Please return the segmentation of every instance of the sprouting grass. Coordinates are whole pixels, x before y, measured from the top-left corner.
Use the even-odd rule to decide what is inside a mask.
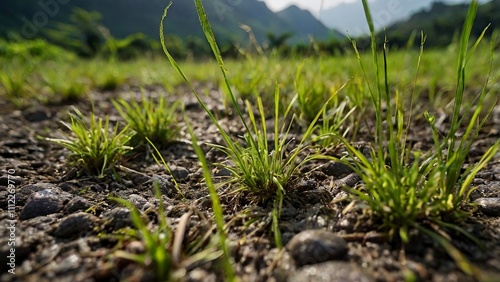
[[[45,102],[50,103],[73,103],[78,101],[83,98],[85,94],[88,90],[88,82],[83,79],[78,77],[76,73],[66,69],[67,70],[49,70],[45,71],[42,75],[44,83],[50,92],[50,96],[45,97]]]
[[[363,0],[366,15],[372,34],[372,55],[375,74],[375,87],[371,87],[367,77],[367,83],[370,90],[372,104],[375,110],[375,147],[367,157],[344,140],[353,163],[344,159],[363,180],[362,190],[345,188],[350,192],[369,204],[370,210],[382,223],[381,229],[388,230],[390,235],[399,237],[404,244],[410,243],[409,230],[416,229],[436,239],[447,251],[465,273],[472,275],[480,275],[461,253],[441,235],[445,229],[461,233],[477,243],[476,240],[456,224],[469,215],[472,209],[469,196],[473,189],[471,183],[478,171],[484,167],[500,148],[500,140],[488,149],[480,161],[470,165],[462,172],[469,150],[477,137],[480,129],[492,111],[493,105],[486,110],[487,114],[482,116],[483,101],[488,94],[486,81],[474,104],[463,104],[462,99],[465,92],[465,73],[466,65],[481,38],[468,51],[470,33],[478,4],[477,1],[472,1],[462,33],[458,58],[457,81],[453,112],[451,120],[451,127],[446,135],[442,136],[434,124],[435,118],[427,112],[425,116],[429,122],[434,140],[434,148],[425,154],[413,153],[406,147],[406,138],[411,128],[405,126],[405,116],[402,101],[407,100],[413,101],[413,95],[407,96],[397,91],[392,98],[388,73],[387,56],[387,48],[383,49],[383,68],[380,69],[371,16],[367,1]],[[460,116],[463,109],[472,110],[470,120],[466,121]],[[465,124],[465,133],[458,138],[458,132]],[[410,125],[412,108],[406,117]],[[367,76],[363,63],[359,60],[363,73]],[[423,57],[423,36],[420,57]],[[388,109],[384,112],[382,105],[386,104]],[[419,61],[417,69],[421,66]]]
[[[154,187],[155,195],[159,202],[159,206],[156,212],[156,216],[158,224],[155,226],[146,219],[146,215],[142,214],[132,203],[121,198],[111,197],[111,199],[131,210],[131,219],[136,229],[127,229],[119,231],[133,238],[141,240],[144,244],[144,253],[134,254],[119,250],[114,253],[115,256],[132,261],[153,272],[157,281],[181,281],[185,274],[187,268],[191,268],[195,265],[199,265],[219,259],[223,253],[209,241],[207,244],[207,236],[201,236],[193,242],[185,242],[186,228],[187,230],[192,210],[182,216],[175,232],[171,228],[165,213],[165,209],[158,183],[154,182]]]
[[[7,68],[5,64],[2,67],[0,74],[0,94],[5,95],[6,99],[14,104],[17,108],[21,108],[27,104],[28,104],[27,99],[31,99],[34,89],[30,83],[29,79],[33,71],[33,65],[28,63],[24,63],[19,61],[11,61],[11,68]]]
[[[191,127],[188,124],[188,130],[190,134],[193,146],[194,149],[201,163],[204,174],[204,178],[211,198],[214,215],[218,233],[218,239],[220,247],[224,253],[224,259],[223,261],[225,273],[225,277],[227,281],[235,281],[235,276],[233,268],[231,265],[230,255],[228,247],[226,243],[226,232],[224,226],[223,210],[218,196],[216,188],[212,180],[210,169],[208,165],[207,161],[201,148]]]
[[[98,65],[91,65],[92,69],[92,73],[88,75],[93,76],[93,83],[98,90],[105,91],[112,91],[116,89],[124,84],[127,78],[126,74],[117,64],[112,62],[107,62],[106,64],[102,63]]]
[[[172,231],[167,221],[164,206],[159,189],[158,184],[155,182],[155,195],[159,201],[158,216],[158,225],[155,230],[151,230],[147,223],[138,210],[132,203],[120,198],[111,198],[115,201],[129,209],[131,213],[131,219],[137,229],[130,230],[133,236],[142,240],[145,245],[145,254],[131,254],[124,251],[117,251],[115,255],[135,262],[147,267],[152,267],[159,280],[168,282],[174,268],[174,264],[170,249],[173,238]]]
[[[273,140],[268,139],[263,102],[257,96],[257,109],[260,119],[256,118],[250,102],[246,102],[247,112],[251,123],[247,122],[229,83],[225,66],[201,1],[197,0],[196,5],[201,25],[219,66],[233,107],[245,130],[243,145],[238,140],[234,140],[222,127],[214,115],[207,107],[182,70],[167,50],[163,36],[163,23],[169,7],[165,9],[160,27],[161,42],[165,53],[173,66],[185,80],[203,108],[217,127],[224,141],[225,145],[213,145],[227,156],[232,165],[224,165],[231,173],[231,178],[225,183],[235,187],[234,191],[238,193],[246,193],[251,202],[258,203],[272,201],[274,206],[272,214],[273,226],[277,226],[277,221],[281,213],[283,198],[286,191],[286,186],[297,169],[314,157],[307,157],[303,159],[299,159],[300,152],[307,148],[306,141],[313,131],[314,126],[321,114],[320,110],[305,132],[296,148],[288,148],[289,143],[287,139],[289,135],[290,125],[283,125],[279,123],[280,102],[279,87],[275,86],[274,97],[274,117]],[[280,229],[274,228],[276,244],[281,247]],[[290,105],[285,111],[285,117],[290,111]]]
[[[318,135],[313,141],[319,143],[323,147],[334,147],[340,144],[340,142],[337,136],[341,136],[343,138],[347,138],[348,133],[349,134],[353,135],[354,126],[348,122],[356,108],[355,106],[348,111],[349,104],[348,101],[344,101],[340,102],[339,99],[335,99],[329,111],[326,107],[323,110],[320,122],[315,128]]]
[[[333,87],[329,85],[327,81],[323,76],[321,68],[319,73],[310,73],[310,76],[305,76],[303,69],[305,61],[298,69],[294,82],[294,87],[296,92],[299,110],[299,117],[306,122],[311,122],[321,110],[325,104],[336,91]],[[330,110],[330,106],[326,106],[326,111]]]
[[[165,100],[164,96],[160,95],[157,100],[151,98],[147,99],[143,91],[140,103],[133,98],[129,101],[123,99],[113,100],[113,104],[120,114],[128,124],[136,133],[131,143],[134,146],[139,146],[145,144],[147,138],[157,146],[165,146],[178,138],[180,129],[178,122],[179,122],[177,112],[181,107],[181,102],[177,101],[169,104]]]
[[[87,174],[103,177],[109,169],[112,169],[120,160],[125,153],[133,149],[133,148],[127,145],[130,139],[134,136],[135,132],[126,127],[120,131],[118,125],[112,126],[109,122],[109,117],[104,119],[96,117],[92,112],[88,120],[78,109],[74,108],[74,113],[70,113],[71,122],[68,124],[63,122],[64,126],[68,128],[72,135],[62,139],[46,138],[46,140],[60,145],[70,150],[71,154],[69,158],[70,164],[76,167],[84,169]]]

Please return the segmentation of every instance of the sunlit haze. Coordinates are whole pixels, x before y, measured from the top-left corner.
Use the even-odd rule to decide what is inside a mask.
[[[323,10],[337,5],[341,3],[348,2],[352,2],[356,0],[264,0],[269,8],[274,11],[279,11],[293,4],[303,9],[307,9],[313,13],[313,14],[318,15],[321,8],[322,1],[323,3]]]

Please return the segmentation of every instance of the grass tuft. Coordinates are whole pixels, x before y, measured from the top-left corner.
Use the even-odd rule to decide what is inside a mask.
[[[153,98],[147,99],[143,92],[140,104],[134,99],[128,101],[121,99],[112,102],[115,107],[123,118],[133,130],[137,133],[131,142],[132,146],[139,146],[145,144],[147,138],[157,146],[163,146],[168,144],[177,139],[179,135],[180,129],[178,122],[177,110],[182,106],[179,101],[167,105],[163,96],[160,96],[156,102]]]
[[[120,160],[125,153],[133,149],[132,147],[126,145],[133,136],[135,132],[126,127],[119,131],[117,124],[114,128],[110,125],[108,116],[104,119],[98,118],[92,112],[88,120],[78,109],[74,108],[74,113],[70,113],[71,124],[63,123],[71,132],[73,136],[69,136],[63,139],[45,138],[49,141],[60,145],[70,150],[72,155],[68,158],[72,165],[85,170],[88,174],[103,177],[109,169],[112,169]]]
[[[434,148],[425,154],[413,153],[406,147],[406,137],[410,128],[405,126],[404,108],[400,101],[409,99],[413,102],[413,96],[407,97],[397,91],[392,95],[388,73],[387,50],[385,43],[383,51],[383,68],[380,72],[377,46],[370,12],[367,0],[362,0],[372,35],[372,53],[376,83],[376,87],[371,87],[363,63],[359,61],[366,78],[376,116],[375,122],[376,130],[375,147],[367,157],[343,139],[350,155],[350,161],[344,159],[363,180],[362,189],[344,188],[369,204],[370,211],[383,222],[380,228],[388,230],[390,235],[399,237],[404,244],[410,243],[409,230],[416,229],[429,235],[442,245],[465,273],[478,276],[480,275],[461,253],[442,235],[447,229],[459,232],[478,243],[476,239],[458,226],[461,221],[471,214],[472,209],[469,196],[473,189],[471,183],[478,171],[484,167],[500,148],[500,140],[490,147],[477,163],[470,164],[464,169],[467,155],[479,132],[492,110],[493,106],[481,117],[483,102],[487,94],[487,81],[478,97],[475,104],[464,105],[461,100],[465,93],[465,74],[466,64],[482,37],[482,35],[468,52],[468,43],[478,1],[472,1],[462,33],[459,55],[457,77],[457,84],[451,128],[446,136],[442,136],[435,125],[435,117],[426,112],[425,116],[430,124],[434,140]],[[472,109],[472,118],[467,122],[459,115],[465,107],[468,111]],[[458,138],[458,130],[465,126],[465,133]],[[384,112],[382,105],[388,106]],[[424,53],[421,47],[420,58]]]

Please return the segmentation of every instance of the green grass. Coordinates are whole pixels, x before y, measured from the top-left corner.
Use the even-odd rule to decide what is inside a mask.
[[[45,138],[49,141],[62,146],[70,150],[71,154],[69,157],[69,164],[84,170],[87,174],[102,177],[119,162],[125,153],[133,149],[133,148],[127,145],[131,138],[134,136],[135,132],[126,127],[120,130],[118,125],[114,126],[110,125],[108,116],[104,119],[96,117],[94,113],[90,113],[90,117],[86,118],[78,109],[74,108],[74,113],[70,113],[71,122],[62,124],[70,130],[70,135],[65,138]]]
[[[452,244],[445,233],[461,233],[475,240],[459,226],[475,210],[468,197],[474,188],[471,184],[475,176],[499,150],[500,141],[495,143],[478,162],[470,164],[466,157],[493,107],[498,105],[498,84],[487,84],[499,77],[500,61],[484,40],[470,44],[468,34],[472,25],[475,1],[468,16],[461,39],[446,49],[424,50],[423,40],[420,50],[396,50],[378,47],[373,40],[371,52],[360,52],[355,48],[344,56],[300,58],[269,57],[246,55],[245,60],[223,60],[200,1],[196,1],[202,27],[214,53],[215,60],[175,62],[164,46],[171,67],[160,59],[140,59],[117,63],[99,59],[87,61],[70,56],[61,61],[53,51],[44,58],[34,59],[30,53],[44,51],[40,42],[9,45],[8,52],[23,57],[8,55],[0,58],[0,97],[20,108],[41,103],[52,104],[77,101],[90,91],[114,90],[126,84],[147,89],[165,88],[169,95],[184,94],[187,85],[217,127],[224,142],[213,146],[225,154],[228,161],[217,165],[225,167],[232,175],[217,185],[212,182],[208,163],[203,156],[195,136],[191,134],[193,146],[203,167],[204,177],[212,202],[217,230],[215,250],[210,255],[219,254],[229,281],[234,277],[228,249],[218,187],[224,185],[252,205],[261,205],[271,209],[265,222],[271,225],[277,247],[282,245],[278,223],[284,198],[290,192],[289,185],[302,165],[310,159],[325,157],[316,155],[304,156],[311,143],[323,146],[346,146],[349,156],[341,160],[352,167],[364,182],[356,189],[345,189],[369,205],[368,210],[380,223],[377,227],[405,245],[419,239],[410,236],[415,229],[439,242],[464,272],[480,277],[475,268]],[[169,105],[162,96],[157,100],[143,96],[140,101],[116,98],[113,104],[129,125],[123,131],[91,113],[85,116],[77,111],[70,116],[69,132],[66,138],[47,139],[70,149],[69,163],[92,175],[103,176],[131,149],[148,139],[155,150],[154,159],[169,169],[156,147],[166,145],[179,135],[177,112],[182,105]],[[140,223],[136,214],[134,236],[146,242],[147,252],[142,257],[128,257],[167,279],[178,268],[172,264],[173,233],[165,222],[155,229],[147,222]],[[433,147],[425,152],[413,151],[410,138],[428,124],[426,135],[432,137]],[[217,115],[225,115],[238,119],[245,130],[241,136],[234,136],[223,130]],[[218,89],[227,112],[215,113],[208,110],[202,95]],[[371,141],[373,146],[369,154],[363,154],[350,143],[357,141]],[[302,126],[302,139],[290,142],[291,132],[297,122]],[[439,115],[449,115],[451,122],[448,128],[438,126]],[[458,64],[455,75],[449,75],[450,65]],[[364,1],[369,23],[371,19],[368,4]],[[180,187],[176,182],[177,191],[182,195]]]
[[[227,235],[226,233],[222,207],[219,198],[217,191],[212,179],[210,169],[208,163],[192,129],[188,124],[188,130],[190,134],[193,146],[199,160],[200,160],[202,167],[206,184],[209,191],[211,201],[218,233],[217,236],[220,248],[224,252],[223,264],[223,268],[225,271],[225,277],[226,281],[236,281],[235,277],[234,270],[231,264],[230,252],[226,243]]]
[[[208,236],[200,236],[192,242],[184,242],[192,210],[182,216],[175,232],[171,228],[165,213],[165,209],[158,183],[154,182],[154,187],[155,195],[159,203],[158,210],[149,210],[142,213],[130,202],[120,198],[112,197],[110,198],[130,210],[132,222],[135,226],[135,229],[128,228],[120,231],[114,235],[125,234],[127,238],[141,240],[144,244],[144,252],[139,254],[131,253],[121,250],[115,251],[114,256],[128,260],[136,263],[155,274],[155,281],[181,281],[184,277],[186,269],[191,268],[195,265],[201,265],[219,259],[223,253],[212,242],[207,241]],[[147,215],[152,212],[156,214],[158,224],[153,224],[147,219]]]
[[[130,230],[132,236],[141,240],[144,242],[145,250],[145,254],[131,254],[124,251],[117,251],[115,255],[135,262],[147,268],[152,268],[158,279],[162,281],[169,281],[175,267],[171,252],[173,237],[173,233],[166,218],[164,206],[159,189],[158,184],[155,182],[155,196],[159,201],[158,216],[158,225],[153,231],[137,208],[132,203],[120,198],[110,198],[129,209],[131,213],[131,219],[137,229]]]
[[[6,64],[2,64],[0,75],[0,95],[4,96],[6,100],[10,102],[18,108],[22,108],[28,104],[28,101],[33,99],[33,95],[35,90],[31,84],[30,78],[35,67],[30,63],[19,60],[12,60]]]
[[[405,115],[405,108],[402,101],[406,100],[413,101],[414,97],[412,93],[406,94],[398,92],[392,92],[388,75],[387,48],[382,49],[383,60],[381,68],[375,40],[370,12],[367,1],[363,0],[365,11],[372,33],[372,54],[375,77],[374,83],[370,80],[361,58],[359,61],[367,82],[371,96],[372,105],[375,110],[375,146],[368,156],[359,151],[346,141],[343,141],[349,152],[351,158],[342,160],[351,166],[363,181],[361,189],[345,188],[368,204],[370,212],[382,222],[380,229],[388,231],[391,237],[399,237],[404,244],[408,244],[412,240],[409,235],[410,229],[416,229],[431,236],[442,245],[465,273],[480,276],[474,266],[442,235],[446,230],[461,233],[477,243],[480,243],[457,225],[471,215],[472,207],[469,196],[473,189],[471,183],[478,171],[484,167],[500,148],[500,140],[490,147],[479,162],[471,164],[463,171],[468,153],[477,136],[493,107],[489,107],[483,116],[484,100],[488,94],[486,81],[480,94],[476,97],[475,104],[464,104],[462,99],[466,89],[465,76],[466,66],[481,38],[468,51],[470,33],[477,6],[477,1],[472,2],[461,37],[457,71],[456,90],[450,128],[444,137],[434,125],[435,118],[427,112],[424,117],[429,121],[434,141],[434,146],[431,151],[424,153],[412,152],[407,148],[406,139],[409,133],[412,114],[411,102],[409,114]],[[471,118],[466,122],[462,115],[464,109],[471,112]],[[465,127],[465,132],[459,139],[458,130]],[[423,56],[423,38],[420,57]],[[384,112],[382,105],[389,105]],[[420,65],[420,59],[416,67],[418,71]]]
[[[338,98],[334,100],[330,110],[325,107],[323,110],[320,122],[315,128],[317,135],[312,141],[319,143],[323,147],[335,147],[341,143],[337,137],[340,136],[343,138],[347,139],[347,136],[354,136],[356,132],[353,132],[355,129],[354,123],[352,119],[356,108],[355,106],[348,111],[349,104],[348,101],[344,101],[340,102]]]
[[[86,79],[81,78],[77,72],[68,68],[62,68],[61,66],[57,66],[57,68],[49,69],[41,74],[49,93],[45,99],[45,103],[53,104],[57,103],[75,103],[82,99],[88,92],[88,84]]]
[[[233,187],[233,192],[248,196],[251,203],[260,204],[271,201],[273,205],[272,217],[273,221],[273,226],[277,226],[277,221],[281,213],[282,205],[287,186],[295,172],[303,165],[315,156],[299,159],[299,154],[309,146],[305,143],[311,135],[316,122],[321,115],[322,109],[320,108],[314,119],[310,124],[296,148],[289,148],[289,142],[288,137],[291,124],[280,124],[280,96],[279,89],[277,85],[274,92],[273,129],[273,138],[269,140],[266,124],[266,116],[261,98],[257,96],[257,110],[260,120],[254,114],[253,108],[250,102],[246,101],[246,108],[250,123],[246,119],[229,82],[226,68],[201,2],[196,0],[196,5],[201,25],[220,68],[229,98],[238,118],[245,129],[243,140],[236,140],[225,131],[215,116],[209,109],[177,63],[170,54],[163,39],[163,23],[160,27],[162,45],[165,53],[173,66],[185,80],[201,105],[218,129],[224,141],[223,145],[212,145],[226,155],[231,165],[222,165],[231,172],[231,178],[223,184]],[[274,228],[276,245],[281,248],[281,239],[279,229]],[[285,117],[290,112],[291,104],[285,111]],[[166,17],[168,6],[162,20]]]
[[[122,99],[111,101],[122,117],[127,123],[136,133],[132,141],[132,146],[137,146],[144,145],[147,139],[157,146],[165,146],[174,141],[179,137],[180,128],[178,124],[179,122],[177,112],[181,107],[181,101],[170,103],[166,102],[163,95],[159,96],[157,101],[153,98],[147,99],[143,91],[141,101],[137,102],[133,96],[129,101]]]

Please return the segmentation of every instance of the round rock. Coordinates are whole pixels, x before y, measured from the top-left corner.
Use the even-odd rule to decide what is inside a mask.
[[[347,254],[348,250],[347,243],[344,239],[337,236],[332,232],[324,230],[307,230],[301,232],[293,237],[287,245],[287,248],[298,267],[306,265],[314,264],[332,260],[338,260],[344,258]]]
[[[309,266],[305,266],[299,269],[294,273],[290,275],[290,279],[287,281],[294,282],[305,282],[309,281],[320,282],[371,282],[375,280],[367,274],[360,268],[353,264],[348,262],[336,261],[331,261]]]
[[[56,213],[62,210],[65,202],[69,200],[70,196],[63,192],[58,189],[45,189],[36,192],[31,195],[22,210],[19,217],[20,220],[24,220],[32,218],[51,214]]]
[[[112,229],[117,230],[122,228],[129,227],[133,225],[131,218],[131,214],[129,209],[125,208],[118,207],[104,213],[103,216],[104,220],[108,223],[105,224]]]
[[[180,166],[172,165],[170,168],[172,175],[177,181],[181,181],[186,180],[189,176],[190,173],[188,169],[185,168]]]
[[[153,175],[148,182],[148,184],[150,184],[152,192],[155,193],[155,183],[158,183],[159,188],[161,193],[166,196],[169,197],[174,197],[177,192],[175,185],[172,182],[169,178],[163,176],[157,175]]]
[[[83,211],[91,207],[93,204],[83,197],[77,196],[72,199],[65,205],[64,210],[69,212],[70,213],[71,213],[79,211]]]
[[[89,231],[94,227],[97,221],[97,217],[87,213],[81,212],[77,212],[79,213],[72,214],[62,219],[60,223],[54,232],[54,235],[58,237],[66,238]]]
[[[478,206],[479,210],[483,213],[490,216],[494,216],[496,217],[500,216],[500,198],[479,198],[474,201]]]
[[[347,175],[352,173],[353,171],[350,167],[345,164],[338,162],[329,162],[329,163],[325,165],[322,169],[323,172],[327,175],[335,177],[339,177]]]
[[[141,210],[145,210],[152,206],[145,198],[137,194],[132,194],[128,196],[128,201],[132,203],[137,209]]]

